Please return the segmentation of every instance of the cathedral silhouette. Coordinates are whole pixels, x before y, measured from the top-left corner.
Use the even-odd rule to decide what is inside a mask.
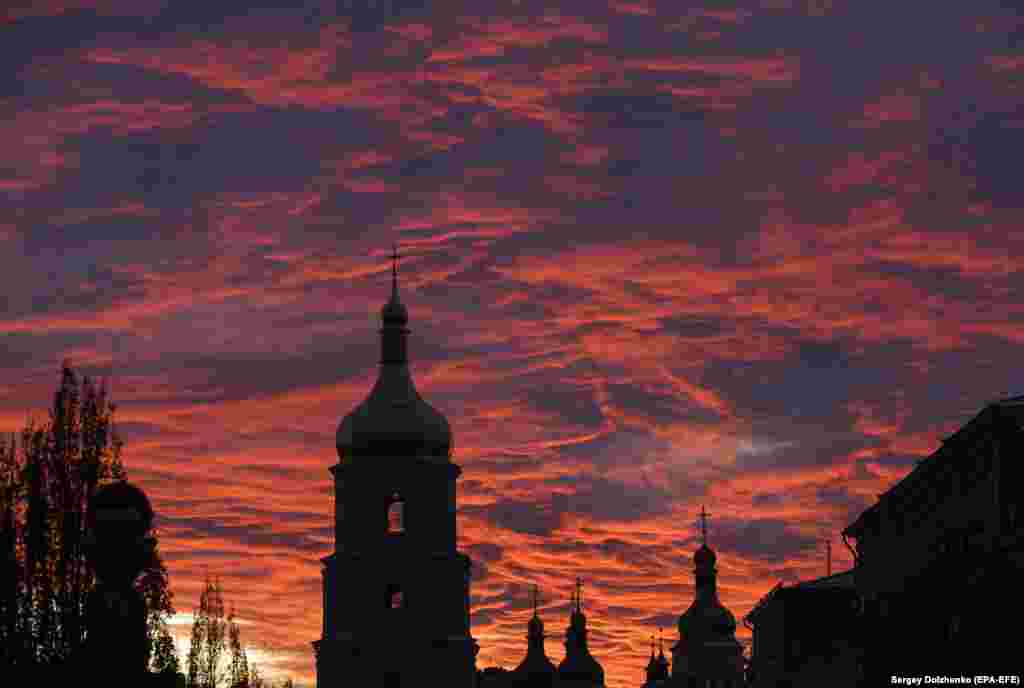
[[[528,623],[526,655],[513,671],[493,667],[478,671],[475,662],[480,647],[470,633],[470,558],[457,549],[456,512],[456,481],[462,469],[452,461],[453,438],[448,420],[419,395],[412,380],[407,353],[408,312],[398,296],[397,251],[393,253],[391,296],[381,312],[381,357],[377,380],[367,398],[342,420],[335,436],[339,462],[330,468],[335,491],[335,551],[322,559],[323,613],[321,638],[313,643],[318,688],[360,685],[388,687],[427,685],[460,688],[523,686],[550,688],[599,688],[605,685],[604,669],[588,648],[581,580],[577,577],[565,639],[565,657],[556,667],[546,655],[544,625],[537,611],[537,591],[534,587],[534,613]],[[672,671],[663,650],[655,658],[653,645],[643,687],[739,688],[742,684],[744,661],[741,644],[735,639],[736,619],[717,599],[715,553],[707,544],[707,513],[701,510],[702,545],[694,554],[696,594],[692,604],[678,619],[680,639],[672,648]]]

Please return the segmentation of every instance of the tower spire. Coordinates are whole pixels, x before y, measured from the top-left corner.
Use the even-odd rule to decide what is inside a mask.
[[[706,546],[707,544],[707,517],[710,516],[705,510],[704,506],[702,504],[701,519],[702,544]]]
[[[393,251],[392,256],[393,264],[392,268],[393,276],[393,292],[397,292],[397,270],[398,260],[399,256],[397,250],[397,244],[393,243]]]
[[[580,577],[576,577],[576,601],[575,610],[580,613],[582,604],[582,581]]]
[[[536,618],[538,611],[538,589],[536,583],[533,586],[533,609],[534,615]]]

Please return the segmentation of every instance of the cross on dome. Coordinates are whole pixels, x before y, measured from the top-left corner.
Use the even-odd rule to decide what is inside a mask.
[[[706,512],[702,504],[701,519],[702,544],[707,545],[707,517],[711,515]]]

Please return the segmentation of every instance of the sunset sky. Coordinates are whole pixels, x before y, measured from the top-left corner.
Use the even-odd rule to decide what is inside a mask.
[[[127,471],[152,497],[184,642],[205,574],[219,576],[263,674],[314,685],[312,642],[321,632],[320,558],[333,550],[331,467],[338,421],[366,396],[377,372],[379,312],[389,293],[391,244],[399,244],[401,293],[410,313],[410,356],[418,390],[451,421],[458,465],[459,547],[473,558],[472,631],[481,646],[477,667],[516,665],[524,654],[531,584],[539,584],[550,658],[560,661],[573,577],[582,576],[592,649],[613,688],[638,687],[656,628],[674,644],[677,618],[693,600],[692,559],[701,504],[709,511],[709,542],[718,552],[720,598],[740,620],[773,585],[825,575],[825,538],[832,538],[833,572],[852,565],[838,533],[883,491],[990,401],[1024,392],[1024,222],[1020,167],[1024,154],[1024,24],[1011,1],[770,0],[741,3],[622,0],[443,2],[340,0],[281,11],[253,1],[49,0],[0,13],[0,266],[3,276],[0,431],[19,430],[30,412],[44,418],[67,356],[79,372],[112,379]]]

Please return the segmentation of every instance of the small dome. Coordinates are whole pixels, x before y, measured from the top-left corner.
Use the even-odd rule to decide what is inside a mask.
[[[561,681],[582,682],[600,685],[604,685],[604,672],[602,667],[591,654],[587,646],[586,637],[586,616],[582,611],[580,597],[576,596],[574,600],[575,608],[571,614],[569,627],[567,631],[565,640],[566,654],[558,668],[558,676]],[[577,586],[581,585],[577,578]]]
[[[716,556],[713,550],[705,544],[702,544],[700,548],[695,552],[694,561],[697,566],[710,565],[714,564],[716,560]]]
[[[575,627],[581,629],[585,627],[587,618],[584,612],[580,609],[576,609],[571,613],[570,624]]]
[[[403,325],[407,324],[408,320],[408,312],[406,307],[400,300],[398,296],[397,289],[393,289],[391,297],[382,309],[381,314],[382,319],[387,325],[392,323]]]
[[[520,663],[513,671],[515,678],[523,678],[543,676],[549,676],[553,677],[557,671],[554,665],[540,648],[530,647],[525,658]]]
[[[559,678],[564,681],[583,682],[599,685],[604,685],[604,672],[602,667],[586,648],[568,653],[559,665],[557,670]]]
[[[543,623],[539,616],[534,615],[528,622],[528,632],[529,636],[538,636],[543,635],[544,629]]]

